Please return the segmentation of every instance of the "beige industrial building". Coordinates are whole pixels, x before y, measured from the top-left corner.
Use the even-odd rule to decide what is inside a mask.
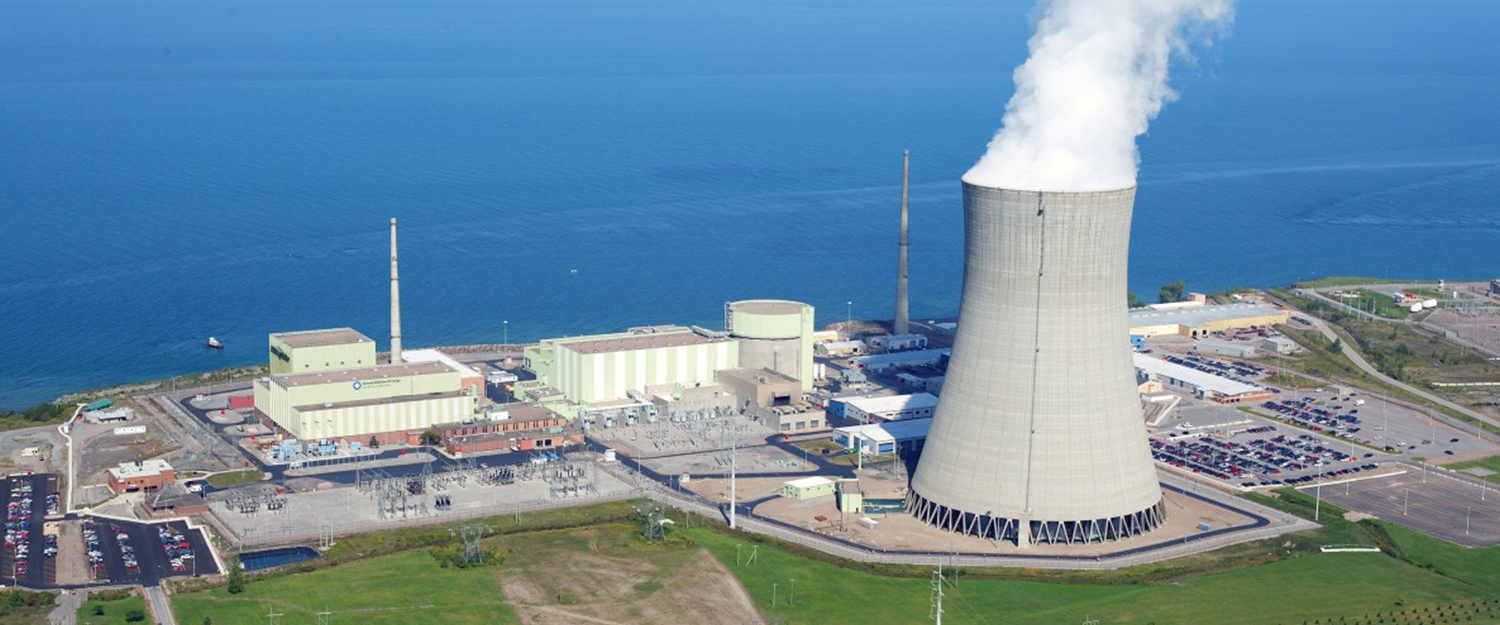
[[[1243,303],[1220,305],[1203,305],[1190,302],[1179,302],[1167,307],[1159,306],[1133,309],[1129,312],[1129,334],[1150,337],[1168,335],[1179,335],[1194,338],[1209,336],[1214,332],[1256,327],[1264,327],[1288,323],[1290,315],[1287,311],[1264,305]]]
[[[338,329],[270,335],[273,374],[256,381],[253,387],[254,407],[283,435],[305,440],[352,440],[363,443],[373,436],[382,442],[405,442],[434,425],[471,419],[476,413],[481,396],[471,368],[449,365],[450,359],[436,358],[424,361],[382,365],[374,364],[374,341],[351,329]],[[290,372],[273,373],[280,359]],[[280,349],[285,359],[275,353]]]
[[[718,372],[717,379],[727,393],[733,396],[737,403],[735,407],[745,414],[759,419],[774,431],[790,434],[828,429],[825,411],[808,402],[803,394],[798,380],[781,373],[765,369],[731,369]]]
[[[631,391],[644,392],[648,386],[681,385],[689,387],[713,383],[717,371],[737,367],[739,344],[724,333],[695,328],[668,325],[635,328],[623,333],[548,339],[524,350],[525,366],[536,374],[537,381],[561,392],[568,402],[585,404],[625,399]]]
[[[376,362],[376,343],[371,339],[349,327],[340,328],[271,334],[269,338],[269,370],[272,375],[279,374],[354,368],[374,366]]]

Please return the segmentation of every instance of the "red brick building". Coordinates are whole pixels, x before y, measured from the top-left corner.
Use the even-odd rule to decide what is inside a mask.
[[[123,463],[114,468],[108,470],[109,486],[117,494],[141,491],[155,491],[175,482],[175,471],[168,463],[162,460],[155,459],[129,463]]]

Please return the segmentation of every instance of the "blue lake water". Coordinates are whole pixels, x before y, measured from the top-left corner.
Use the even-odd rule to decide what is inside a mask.
[[[777,296],[813,302],[823,323],[843,318],[891,315],[901,149],[912,149],[912,311],[917,317],[955,314],[959,297],[961,225],[958,178],[985,148],[1011,91],[1010,72],[1024,58],[1029,2],[982,0],[690,0],[154,1],[0,1],[0,406],[19,407],[82,388],[263,361],[267,332],[348,324],[384,341],[387,325],[386,218],[402,219],[403,330],[409,346],[499,341],[507,319],[512,341],[668,322],[719,325],[724,300]],[[1500,24],[1500,2],[1474,1],[1260,0],[1241,3],[1230,37],[1173,72],[1179,93],[1144,138],[1130,272],[1132,290],[1151,298],[1158,285],[1182,277],[1193,290],[1275,284],[1327,274],[1485,278],[1500,275]],[[210,334],[229,344],[221,354],[201,346]]]

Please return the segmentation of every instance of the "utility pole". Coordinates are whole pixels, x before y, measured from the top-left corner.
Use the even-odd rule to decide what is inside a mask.
[[[737,463],[737,439],[731,439],[731,465],[729,491],[729,526],[732,530],[737,528],[736,519],[736,485]]]
[[[1316,491],[1315,504],[1315,521],[1319,521],[1320,517],[1321,495],[1321,488],[1323,480],[1322,473],[1322,461],[1318,460],[1318,466],[1319,470],[1318,475],[1318,482],[1315,491]]]
[[[930,617],[934,619],[936,625],[941,625],[943,612],[942,602],[944,590],[943,586],[944,578],[942,571],[942,565],[940,559],[938,569],[934,571],[931,583],[932,588]]]

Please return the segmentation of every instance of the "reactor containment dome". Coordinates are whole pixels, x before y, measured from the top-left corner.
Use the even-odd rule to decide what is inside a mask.
[[[907,509],[922,521],[950,531],[1010,541],[1022,547],[1035,543],[1068,544],[1122,539],[1147,532],[1164,521],[1165,507],[1147,441],[1128,340],[1126,277],[1134,188],[1102,192],[1034,192],[964,185],[965,255],[960,321],[941,398],[907,497]]]
[[[812,337],[814,325],[814,308],[809,304],[786,300],[761,299],[729,302],[725,305],[725,330],[739,342],[740,367],[749,369],[766,368],[798,379],[804,392],[811,390],[813,383],[813,360]]]

